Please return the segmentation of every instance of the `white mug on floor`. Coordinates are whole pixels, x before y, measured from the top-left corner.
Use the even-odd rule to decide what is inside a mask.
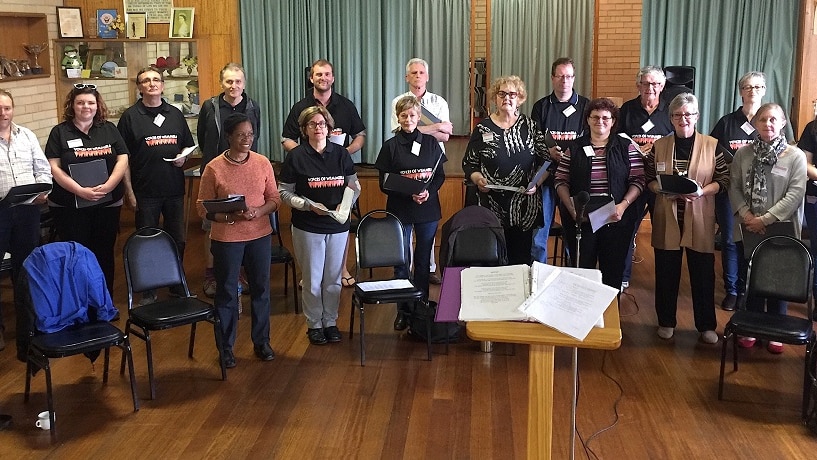
[[[44,411],[38,414],[38,419],[35,424],[35,426],[43,430],[50,430],[51,426],[50,415],[49,411]]]

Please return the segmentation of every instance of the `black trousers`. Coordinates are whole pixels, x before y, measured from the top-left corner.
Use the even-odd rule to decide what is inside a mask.
[[[701,332],[715,329],[717,324],[715,312],[714,291],[715,286],[714,253],[702,253],[686,248],[687,264],[691,289],[695,326],[697,330]],[[654,249],[656,273],[655,280],[655,306],[659,327],[676,327],[677,300],[681,275],[681,267],[684,249],[674,250],[668,250]]]
[[[607,225],[599,229],[594,234],[589,223],[585,223],[582,227],[581,249],[579,253],[579,268],[598,268],[602,273],[602,283],[616,289],[620,289],[625,265],[629,242],[632,236],[633,225]],[[565,241],[569,249],[568,252],[574,259],[577,252],[577,233],[575,225],[571,219],[565,218],[563,225]],[[575,266],[575,261],[571,260],[570,266]]]

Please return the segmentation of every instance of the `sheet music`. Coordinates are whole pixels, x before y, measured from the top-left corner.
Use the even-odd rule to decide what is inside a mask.
[[[589,213],[587,217],[591,224],[592,229],[594,233],[600,228],[609,223],[616,222],[615,215],[616,209],[614,201],[612,200],[599,208]]]
[[[533,295],[521,313],[578,340],[583,340],[606,310],[618,293],[618,290],[562,269],[556,268],[555,276],[548,276],[546,280],[548,284]]]
[[[361,290],[366,291],[391,290],[414,288],[411,282],[405,279],[397,279],[395,280],[377,281],[359,282],[356,284]]]
[[[530,268],[526,265],[512,265],[496,267],[472,267],[465,269],[461,272],[462,293],[462,305],[459,316],[461,321],[490,321],[527,320],[527,315],[517,309],[525,300],[530,292]]]
[[[559,267],[534,261],[531,270],[531,295],[519,308],[523,310],[527,308],[534,300],[539,291],[549,285],[552,280],[548,278],[556,276],[563,271],[575,274],[593,282],[602,284],[602,274],[600,270],[596,269],[565,267]],[[604,318],[602,314],[594,326],[604,328]]]

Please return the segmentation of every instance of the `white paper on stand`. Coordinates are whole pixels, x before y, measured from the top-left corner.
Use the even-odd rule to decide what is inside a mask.
[[[531,294],[522,305],[519,309],[525,309],[534,299],[536,294],[550,283],[549,277],[554,277],[560,272],[565,271],[582,277],[596,283],[602,283],[602,272],[598,269],[579,268],[567,267],[559,267],[534,261],[531,270]],[[593,326],[603,328],[604,326],[604,318],[603,314]]]
[[[612,301],[618,295],[618,290],[562,269],[556,268],[557,273],[546,278],[547,285],[540,288],[528,301],[519,306],[523,314],[574,338],[578,340],[584,340],[594,325],[602,316]]]
[[[497,267],[472,267],[462,270],[461,275],[462,292],[461,296],[462,306],[458,318],[463,321],[489,321],[528,320],[527,316],[518,310],[519,305],[523,303],[530,292],[530,268],[526,265],[514,265]]]

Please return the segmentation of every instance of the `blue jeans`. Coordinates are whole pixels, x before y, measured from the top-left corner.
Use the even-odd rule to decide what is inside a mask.
[[[651,217],[652,215],[655,202],[655,194],[648,189],[646,187],[639,196],[634,204],[637,208],[639,217],[637,219],[629,244],[628,253],[626,257],[622,281],[629,283],[632,271],[632,263],[635,247],[635,241],[642,221],[648,211]]]
[[[412,281],[414,285],[425,292],[427,297],[429,289],[430,257],[438,225],[438,221],[421,223],[403,223],[404,229],[404,240],[411,245],[412,231],[413,227],[415,235],[414,262]],[[409,266],[397,266],[394,271],[396,278],[409,278]],[[397,307],[402,312],[407,313],[409,308],[408,304],[402,304]]]
[[[733,240],[734,215],[729,198],[728,193],[720,193],[715,196],[715,204],[716,220],[718,224],[721,236],[720,243],[721,251],[722,273],[725,294],[736,295],[745,291],[745,282],[741,283],[738,275],[739,271],[739,256],[735,242]]]
[[[161,228],[169,234],[173,239],[177,247],[179,253],[179,257],[183,259],[185,245],[184,196],[162,197],[141,197],[137,195],[137,200],[138,208],[135,214],[135,224],[137,228],[152,227],[159,227],[160,215],[163,219]]]
[[[809,231],[810,251],[813,259],[817,260],[817,203],[808,203],[809,196],[807,196],[804,208],[805,220]],[[815,273],[814,287],[813,292],[817,292],[817,269]]]
[[[40,211],[38,207],[33,205],[22,205],[0,210],[0,259],[7,252],[11,253],[12,271],[12,284],[16,289],[15,281],[25,259],[39,244],[40,228]],[[3,316],[0,309],[0,332],[4,331]],[[15,307],[19,313],[27,313],[21,310],[25,307],[15,303]]]
[[[214,302],[221,324],[222,341],[225,349],[232,349],[235,343],[238,320],[238,276],[243,261],[250,290],[251,304],[251,335],[254,346],[269,343],[270,327],[270,277],[271,245],[270,234],[254,240],[239,242],[223,242],[212,240],[211,251],[214,258],[214,274],[216,281],[216,291]]]
[[[547,263],[548,255],[548,244],[549,234],[555,215],[555,211],[558,198],[554,188],[550,186],[541,186],[543,210],[543,226],[534,232],[531,253],[533,260],[543,263]]]

